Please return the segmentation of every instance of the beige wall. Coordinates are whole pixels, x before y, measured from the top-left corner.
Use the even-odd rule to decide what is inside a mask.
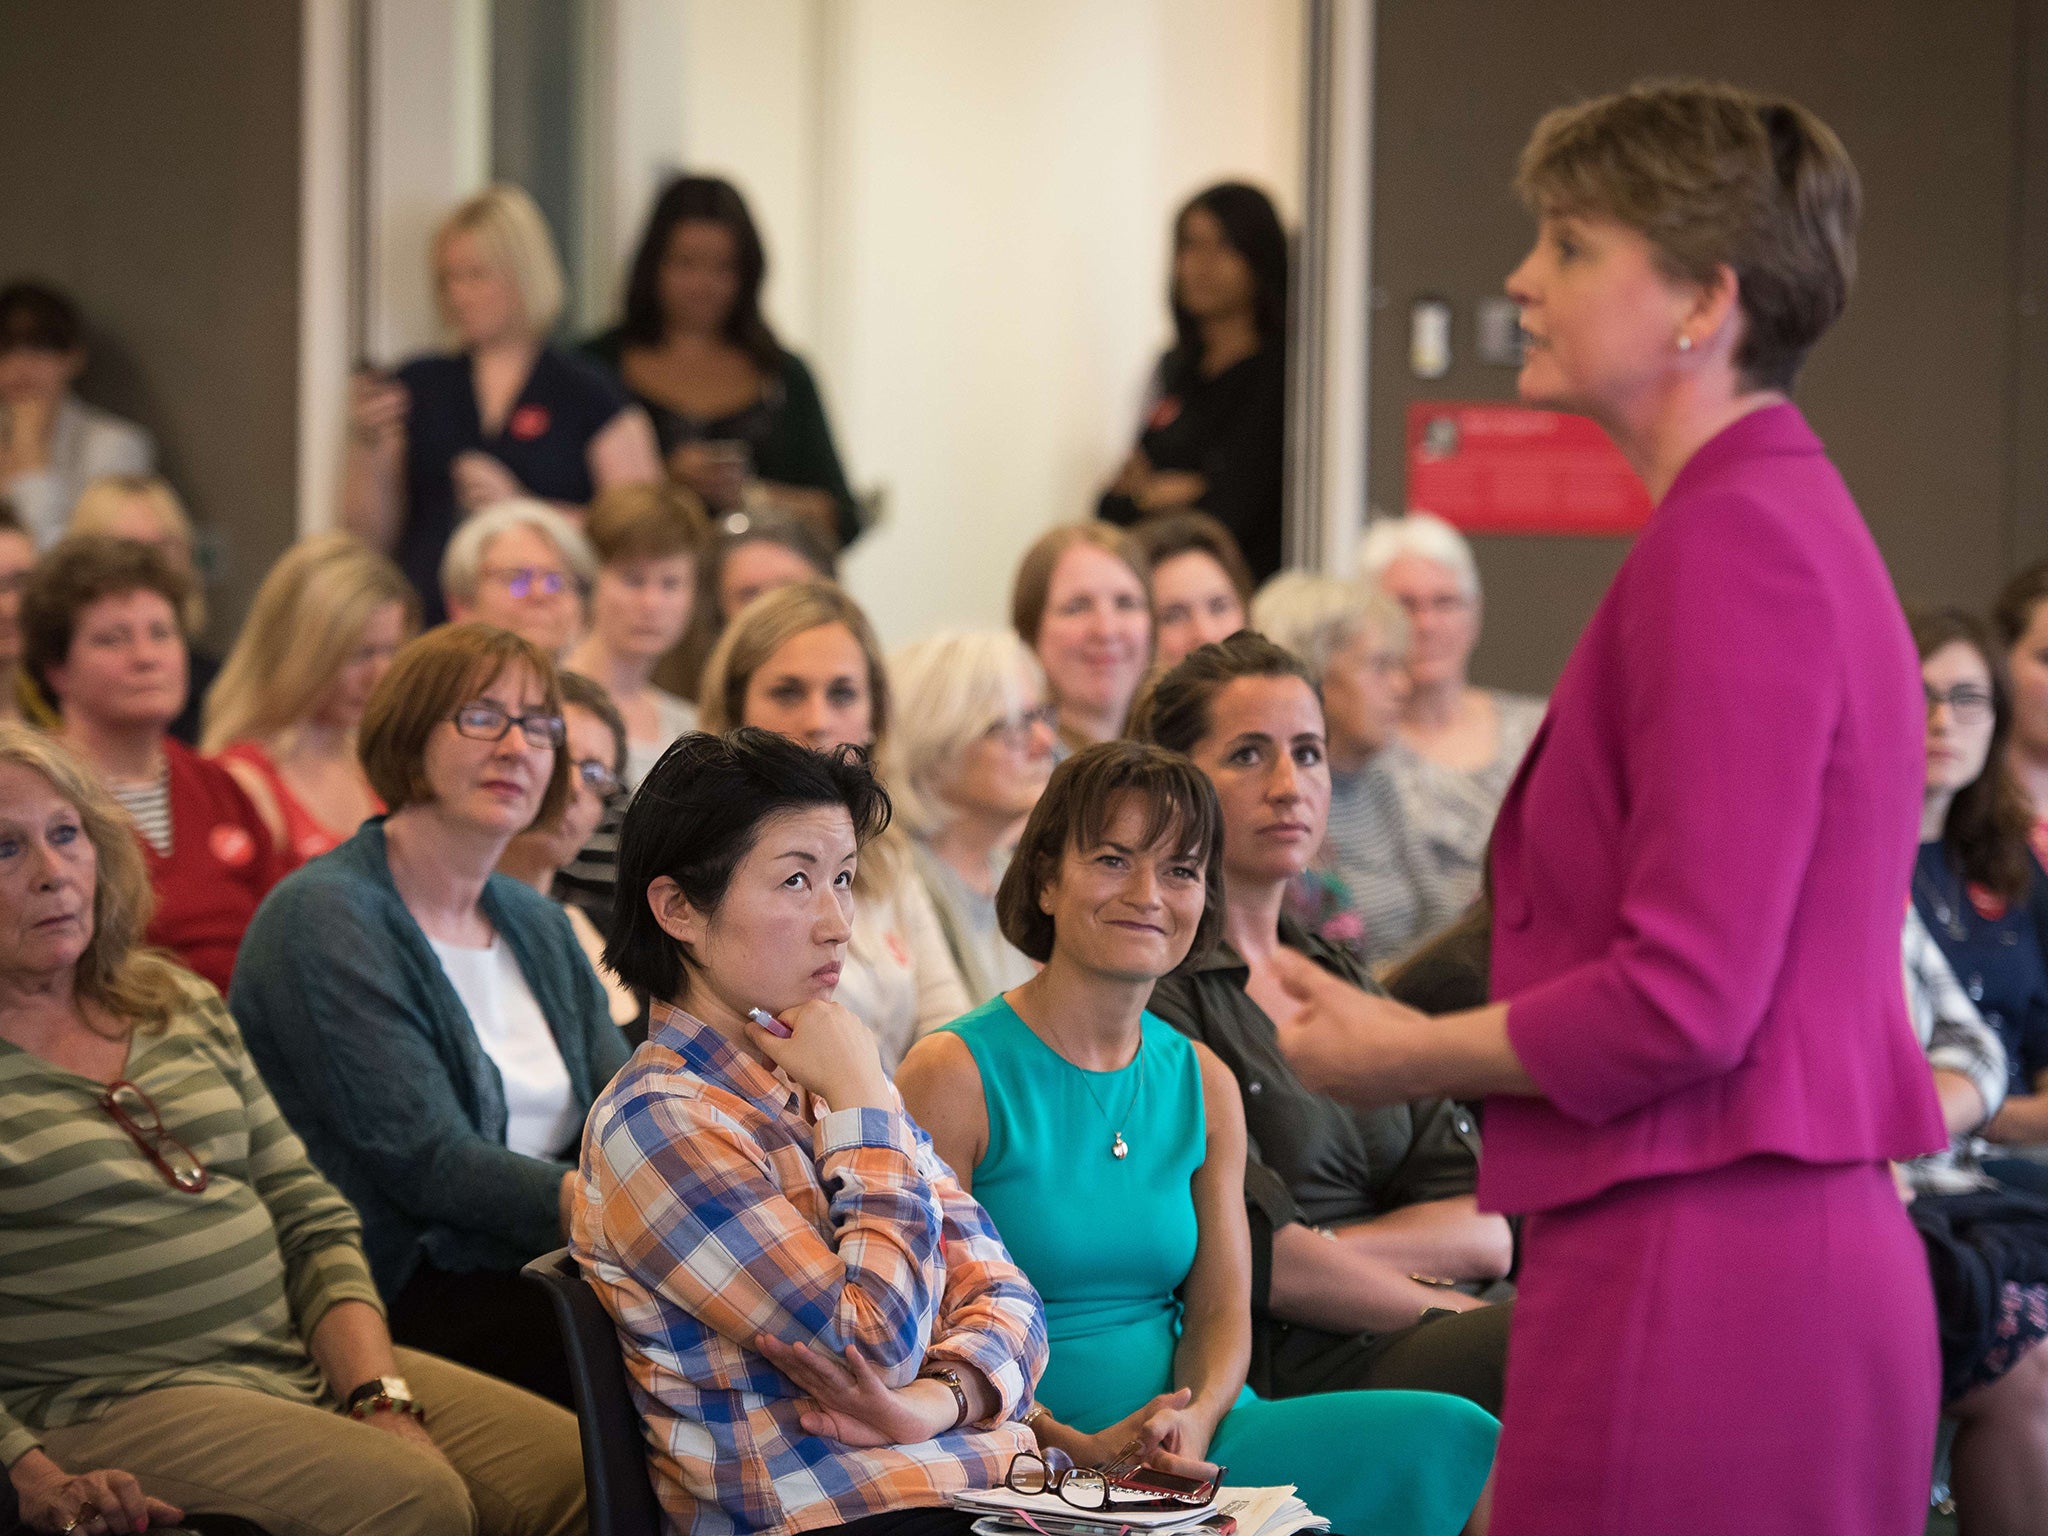
[[[750,193],[772,252],[771,315],[817,367],[855,485],[885,490],[888,518],[849,557],[845,577],[891,645],[939,626],[1002,623],[1014,560],[1043,527],[1090,512],[1096,490],[1130,446],[1143,385],[1169,330],[1164,301],[1169,217],[1190,192],[1223,176],[1244,176],[1270,187],[1291,219],[1300,175],[1301,11],[1297,0],[1071,0],[962,5],[950,0],[686,0],[684,79],[686,163],[731,174]]]
[[[191,504],[218,558],[215,637],[229,635],[255,582],[294,534],[298,319],[300,7],[274,0],[6,0],[0,15],[0,275],[35,273],[75,294],[87,314],[95,355],[81,393],[149,427],[159,440],[164,470]]]

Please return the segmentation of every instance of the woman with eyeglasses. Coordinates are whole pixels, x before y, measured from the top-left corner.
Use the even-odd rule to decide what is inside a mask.
[[[1927,702],[1927,778],[1912,890],[1914,905],[1970,998],[2004,1045],[2009,1071],[2006,1103],[1984,1129],[1986,1139],[2012,1147],[2012,1155],[1985,1159],[1984,1171],[2005,1182],[2048,1195],[2048,879],[2028,846],[2033,812],[2013,772],[2007,747],[2013,726],[2012,693],[2004,655],[1980,620],[1954,609],[1911,614]]]
[[[1152,745],[1116,741],[1084,749],[1056,769],[1025,827],[997,898],[1006,936],[1044,969],[913,1047],[897,1078],[907,1107],[959,1181],[988,1211],[1011,1254],[1043,1298],[1051,1351],[1030,1422],[1042,1450],[1098,1469],[1136,1449],[1150,1465],[1173,1475],[1210,1479],[1227,1463],[1239,1487],[1288,1483],[1337,1530],[1447,1536],[1466,1528],[1487,1478],[1499,1425],[1466,1399],[1424,1392],[1344,1392],[1266,1402],[1245,1387],[1252,1346],[1252,1255],[1244,1196],[1248,1136],[1237,1084],[1219,1057],[1148,1010],[1155,983],[1203,963],[1223,925],[1223,817],[1212,784],[1189,759]]]
[[[568,1403],[570,1384],[556,1328],[540,1293],[516,1275],[521,1265],[562,1242],[573,1150],[592,1101],[628,1053],[570,923],[552,901],[494,867],[513,837],[562,813],[573,773],[554,664],[528,641],[485,624],[451,624],[407,644],[368,701],[358,737],[364,768],[390,812],[370,820],[344,845],[286,877],[251,924],[229,1001],[279,1105],[317,1164],[362,1213],[365,1246],[397,1338]]]
[[[465,521],[449,542],[441,564],[441,583],[449,617],[456,622],[481,622],[507,629],[531,642],[553,661],[558,663],[583,630],[585,598],[598,574],[597,557],[579,525],[550,505],[525,497],[491,504]]]
[[[93,1536],[180,1524],[187,1509],[240,1517],[307,1536],[443,1536],[456,1531],[576,1536],[586,1528],[575,1421],[560,1409],[431,1355],[392,1346],[350,1206],[314,1169],[273,1102],[216,991],[142,942],[151,902],[147,871],[125,814],[84,763],[40,732],[0,724],[0,1339],[0,1455],[27,1530]]]
[[[981,1002],[1029,979],[1037,967],[1001,934],[995,898],[1019,824],[1036,802],[1051,772],[1056,732],[1041,666],[1013,632],[951,632],[922,639],[894,653],[889,670],[899,706],[891,769],[898,818],[911,835],[916,863],[972,1002]]]
[[[588,846],[597,827],[622,806],[626,797],[627,729],[623,716],[605,689],[580,673],[561,672],[566,749],[572,765],[569,796],[558,816],[515,836],[497,862],[497,869],[557,901],[606,993],[611,1017],[635,1039],[644,1038],[645,1028],[632,1029],[643,1013],[634,995],[602,961],[606,937],[590,914],[558,888],[557,878]]]
[[[305,539],[285,553],[261,584],[242,629],[205,704],[203,748],[233,776],[253,803],[290,868],[337,847],[368,817],[385,809],[362,770],[354,739],[367,698],[416,624],[417,599],[397,566],[350,534],[334,532]]]

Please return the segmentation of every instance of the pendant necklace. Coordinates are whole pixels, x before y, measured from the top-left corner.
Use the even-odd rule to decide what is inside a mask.
[[[1144,1062],[1141,1036],[1130,1099],[1121,1117],[1111,1117],[1104,1107],[1090,1078],[1094,1075],[1076,1066],[1083,1087],[1105,1122],[1113,1128],[1113,1138],[1110,1148],[1112,1157],[1120,1161],[1128,1157],[1129,1147],[1120,1128],[1134,1110],[1141,1091]]]

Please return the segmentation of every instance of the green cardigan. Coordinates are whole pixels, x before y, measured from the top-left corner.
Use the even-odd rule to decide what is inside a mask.
[[[558,1187],[571,1162],[516,1154],[504,1145],[508,1118],[501,1080],[442,965],[396,889],[388,864],[382,816],[337,848],[294,871],[271,892],[246,930],[228,1003],[265,1081],[318,1168],[357,1206],[372,1270],[387,1300],[400,1292],[423,1256],[445,1270],[511,1270],[560,1244]],[[584,1113],[629,1055],[623,1035],[610,1019],[605,995],[565,916],[553,902],[515,880],[493,873],[481,893],[482,912],[513,952],[561,1051],[576,1101]]]

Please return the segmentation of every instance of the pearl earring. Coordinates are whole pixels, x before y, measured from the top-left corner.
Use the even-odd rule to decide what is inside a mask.
[[[1693,340],[1689,334],[1680,331],[1676,339],[1676,348],[1681,352],[1689,352],[1693,346]]]

